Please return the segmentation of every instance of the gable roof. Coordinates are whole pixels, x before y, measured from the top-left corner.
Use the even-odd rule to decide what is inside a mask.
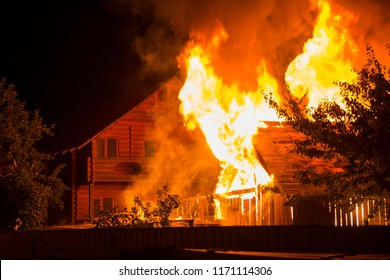
[[[96,139],[101,135],[105,133],[108,130],[119,122],[126,116],[134,112],[141,106],[149,101],[151,100],[149,99],[156,98],[157,93],[165,88],[170,87],[179,90],[181,82],[180,81],[177,77],[175,77],[165,83],[156,90],[154,91],[147,97],[131,109],[117,118],[113,121],[103,128],[98,132],[86,140],[81,144],[61,151],[54,154],[60,154],[58,153],[64,154],[68,152],[72,152],[72,151],[81,149],[82,148],[89,143]]]

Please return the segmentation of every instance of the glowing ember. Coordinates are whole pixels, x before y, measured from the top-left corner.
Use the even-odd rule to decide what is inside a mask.
[[[357,48],[355,43],[348,33],[344,23],[353,17],[346,12],[342,15],[333,15],[329,3],[323,1],[319,1],[318,5],[320,12],[318,19],[313,32],[313,37],[307,41],[303,48],[304,52],[296,57],[290,64],[285,74],[285,79],[293,96],[301,97],[308,92],[308,106],[313,107],[317,107],[319,103],[325,99],[331,100],[334,99],[341,104],[340,96],[338,95],[339,89],[333,82],[340,81],[352,82],[356,75],[352,70],[352,60],[357,56]]]
[[[218,199],[214,199],[215,207],[215,212],[214,219],[216,220],[220,220],[224,218],[222,214],[221,203]]]

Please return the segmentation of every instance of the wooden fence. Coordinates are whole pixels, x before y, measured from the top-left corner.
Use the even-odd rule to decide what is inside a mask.
[[[155,228],[115,229],[100,230],[96,229],[58,230],[27,232],[0,233],[0,259],[119,259],[126,258],[124,252],[148,250],[155,248],[165,249],[170,248],[176,248],[254,251],[261,252],[280,252],[343,253],[347,252],[368,253],[390,253],[390,227],[379,226],[361,227],[302,226],[274,226],[222,227],[215,226],[211,227],[190,227]],[[140,259],[144,258],[140,254]]]

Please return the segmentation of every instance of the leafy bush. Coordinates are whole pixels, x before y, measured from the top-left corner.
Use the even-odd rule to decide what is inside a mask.
[[[168,227],[172,224],[169,218],[173,210],[179,207],[180,204],[178,195],[173,195],[168,193],[169,189],[168,186],[163,186],[162,189],[156,191],[157,198],[156,207],[152,208],[152,204],[149,202],[144,203],[136,196],[133,200],[136,205],[129,210],[125,208],[121,209],[117,206],[110,210],[106,210],[99,208],[97,217],[92,219],[92,223],[95,224],[96,228],[115,228],[152,227]]]

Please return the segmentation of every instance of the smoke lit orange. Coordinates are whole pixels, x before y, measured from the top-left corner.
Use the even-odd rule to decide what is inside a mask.
[[[285,74],[286,82],[292,94],[297,97],[301,97],[307,93],[309,107],[317,107],[320,102],[324,100],[334,100],[341,105],[341,98],[338,93],[340,89],[333,83],[340,81],[352,82],[356,75],[352,70],[352,63],[357,54],[357,47],[354,41],[349,34],[345,24],[353,16],[346,12],[342,15],[338,14],[333,14],[329,3],[324,1],[318,1],[319,13],[318,19],[313,32],[313,37],[306,42],[303,49],[303,53],[297,56],[290,64]]]
[[[204,135],[211,150],[220,163],[221,170],[215,190],[215,194],[224,196],[228,198],[238,196],[242,199],[251,199],[255,197],[257,207],[257,199],[261,198],[261,187],[272,182],[272,176],[266,172],[260,163],[252,141],[259,128],[265,126],[264,121],[280,121],[277,117],[275,112],[269,108],[263,97],[263,92],[272,93],[274,98],[282,105],[282,99],[279,93],[278,81],[267,72],[267,66],[264,60],[258,62],[257,70],[258,76],[258,89],[254,91],[241,91],[238,84],[225,84],[223,78],[216,75],[212,61],[213,55],[218,52],[218,48],[229,36],[220,25],[215,35],[207,45],[194,41],[189,44],[181,56],[187,74],[185,82],[179,93],[181,104],[180,110],[185,120],[185,125],[190,129],[200,128]],[[306,42],[303,49],[303,53],[297,56],[289,65],[285,74],[285,80],[293,96],[301,97],[308,93],[308,105],[316,107],[323,99],[334,99],[339,102],[338,88],[334,83],[338,81],[351,81],[356,76],[352,70],[352,62],[357,52],[357,48],[343,22],[352,15],[334,15],[328,2],[323,1],[318,2],[319,14],[313,33],[313,37]],[[256,208],[256,221],[259,216]]]

